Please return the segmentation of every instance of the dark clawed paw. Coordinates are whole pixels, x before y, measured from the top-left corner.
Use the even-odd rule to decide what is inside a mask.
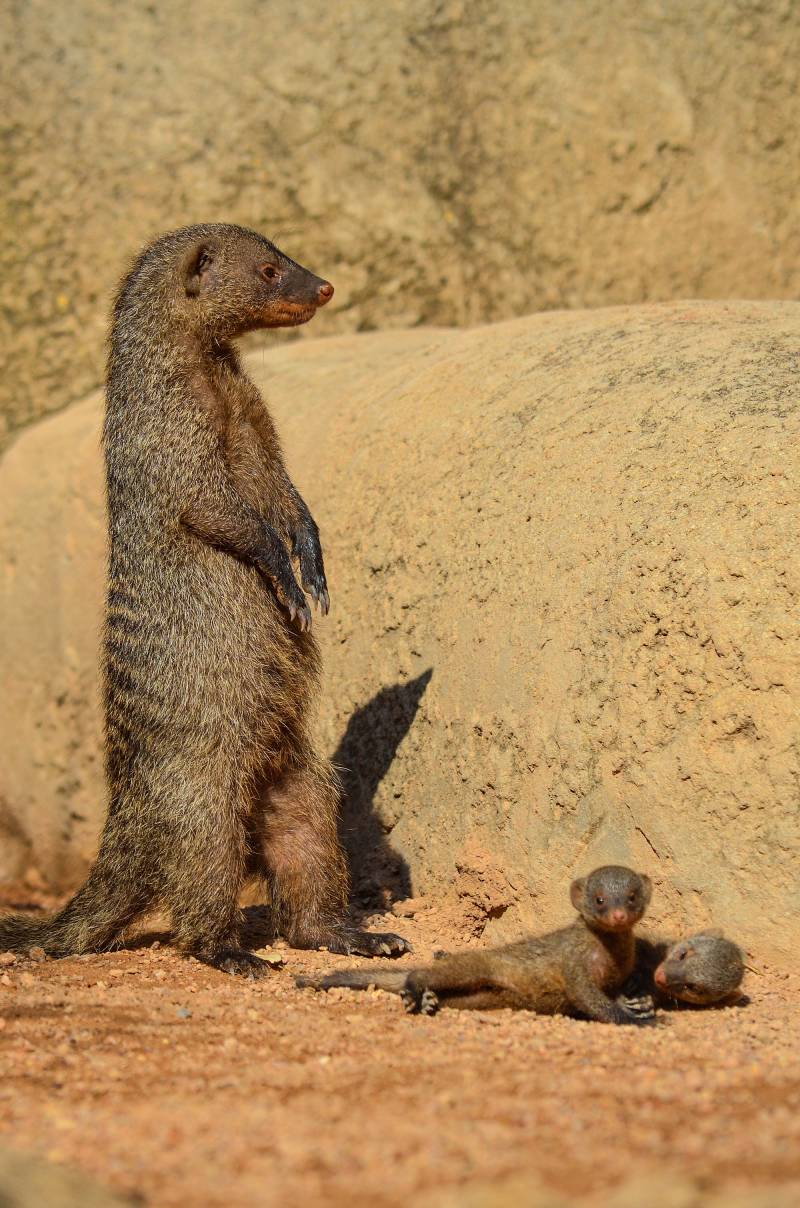
[[[643,993],[636,995],[624,995],[619,997],[617,1001],[624,1011],[643,1020],[655,1018],[655,1005],[653,996]]]
[[[323,615],[327,615],[330,605],[330,600],[322,561],[321,552],[315,554],[302,550],[300,556],[301,581],[304,589],[319,606]]]
[[[429,1016],[435,1015],[439,1007],[439,1000],[434,991],[428,988],[412,987],[406,987],[399,993],[406,1013],[413,1014],[421,1014]]]
[[[244,977],[251,981],[261,979],[270,973],[270,964],[245,949],[221,949],[214,954],[196,954],[196,959],[212,967],[229,974]]]
[[[295,584],[295,594],[287,600],[286,606],[292,623],[296,625],[299,630],[304,633],[310,630],[312,625],[312,615],[306,599]]]
[[[354,928],[343,930],[330,939],[327,944],[329,951],[345,955],[378,956],[397,956],[413,951],[411,944],[400,936],[393,933],[371,933]]]
[[[619,1025],[625,1026],[646,1027],[659,1026],[659,1021],[655,1015],[655,1011],[650,1015],[640,1015],[634,1012],[629,1011],[623,1007],[619,1007],[618,1012],[615,1016],[613,1022]]]
[[[405,1011],[410,1014],[419,1013],[420,1007],[419,997],[416,993],[408,989],[403,989],[399,995]]]
[[[437,996],[434,991],[430,989],[423,990],[420,1000],[420,1013],[431,1016],[437,1012],[439,1007],[439,1001]]]
[[[306,602],[301,607],[294,610],[292,614],[292,620],[296,622],[300,631],[304,633],[309,631],[312,626],[312,614]]]

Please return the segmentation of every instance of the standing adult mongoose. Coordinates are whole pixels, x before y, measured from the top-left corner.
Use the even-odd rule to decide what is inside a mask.
[[[635,971],[620,995],[620,1001],[630,1010],[645,1014],[654,1010],[656,1004],[661,1006],[682,1002],[697,1006],[706,1006],[735,1001],[745,972],[744,957],[740,947],[717,931],[710,930],[675,941],[636,937]]]
[[[314,751],[309,733],[309,710],[317,689],[319,661],[307,598],[294,576],[294,556],[303,588],[327,613],[329,600],[317,526],[287,473],[273,422],[263,401],[243,370],[230,341],[250,330],[304,324],[332,297],[334,287],[294,262],[263,237],[236,225],[192,226],[161,237],[139,256],[116,296],[111,336],[104,435],[110,536],[104,670],[107,775],[111,799],[99,854],[85,884],[63,909],[45,921],[17,916],[0,919],[0,950],[40,946],[54,956],[106,949],[139,914],[160,903],[171,911],[174,941],[182,950],[226,971],[258,975],[269,966],[240,947],[238,894],[248,873],[268,878],[276,929],[293,945],[368,955],[405,951],[401,937],[364,933],[347,922],[348,877],[337,833],[338,785],[331,765]]]
[[[650,878],[621,866],[605,866],[572,883],[569,896],[580,917],[567,928],[495,949],[446,954],[429,966],[407,970],[345,970],[317,978],[298,978],[297,985],[321,989],[342,986],[357,989],[374,987],[401,994],[408,1011],[433,1014],[439,1006],[462,1009],[518,1008],[545,1014],[575,1014],[606,1023],[633,1024],[648,1022],[613,999],[634,970],[634,927],[644,913],[651,896]]]

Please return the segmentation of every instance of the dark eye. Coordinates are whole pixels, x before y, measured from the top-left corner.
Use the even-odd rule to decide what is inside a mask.
[[[211,255],[206,251],[202,251],[197,262],[196,271],[199,272],[208,266],[211,262]]]
[[[261,266],[260,273],[267,280],[273,280],[279,276],[279,270],[274,264],[266,264]]]
[[[636,891],[633,891],[629,894],[628,899],[629,903],[634,904],[637,898]]]
[[[597,906],[603,906],[605,903],[605,898],[601,895],[596,895],[595,901]]]

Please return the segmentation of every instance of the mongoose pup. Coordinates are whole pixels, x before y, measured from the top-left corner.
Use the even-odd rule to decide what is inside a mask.
[[[329,600],[318,528],[287,472],[273,421],[256,387],[244,373],[231,341],[249,330],[305,324],[332,297],[334,287],[293,261],[261,235],[235,225],[192,226],[161,237],[140,255],[117,293],[111,335],[104,434],[110,537],[104,668],[106,764],[110,801],[99,854],[85,884],[63,909],[45,921],[16,916],[0,919],[0,950],[40,946],[55,956],[107,949],[139,914],[160,903],[171,911],[174,941],[183,951],[226,971],[257,976],[269,967],[240,946],[238,894],[248,874],[267,878],[276,928],[291,945],[366,955],[399,953],[408,947],[399,936],[363,933],[347,921],[348,877],[337,834],[338,784],[331,765],[314,750],[309,734],[309,711],[318,687],[319,659],[306,592],[327,612]]]
[[[632,1024],[647,1022],[613,999],[634,970],[634,927],[643,916],[651,895],[650,878],[621,866],[605,866],[572,883],[569,896],[580,917],[571,925],[557,931],[492,950],[463,952],[443,956],[429,966],[403,971],[342,970],[319,978],[298,978],[297,985],[323,989],[339,986],[361,989],[373,986],[401,994],[408,1011],[432,1014],[439,1006],[464,1009],[518,1008],[545,1014],[571,1014],[607,1023]]]
[[[705,931],[677,941],[656,940],[640,937],[636,939],[635,971],[619,999],[631,1010],[644,1011],[649,1001],[651,1011],[656,1004],[663,1005],[677,1001],[699,1006],[707,1006],[736,1000],[744,974],[744,957],[740,948],[717,931]]]

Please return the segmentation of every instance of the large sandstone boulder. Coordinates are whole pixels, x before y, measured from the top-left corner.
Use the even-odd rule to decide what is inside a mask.
[[[332,590],[332,614],[316,622],[327,660],[320,728],[325,748],[349,771],[345,825],[350,848],[360,852],[361,892],[388,885],[403,893],[444,892],[450,885],[484,901],[492,937],[564,919],[567,879],[607,859],[649,870],[659,888],[656,918],[675,927],[720,922],[764,956],[786,960],[798,942],[800,620],[799,616],[800,304],[686,304],[540,315],[467,331],[422,330],[309,341],[252,358],[249,367],[272,401],[293,473],[321,523]],[[98,439],[101,405],[96,398],[36,426],[11,447],[0,473],[0,549],[6,649],[2,705],[5,875],[33,863],[51,883],[74,882],[89,857],[102,806],[95,671],[103,556]]]
[[[130,257],[156,233],[189,222],[225,219],[264,229],[337,285],[337,303],[314,325],[326,333],[429,323],[467,325],[555,307],[585,307],[689,296],[797,297],[800,290],[800,232],[796,206],[800,152],[800,21],[793,1],[720,3],[716,0],[536,0],[388,0],[309,0],[289,6],[282,0],[176,0],[115,5],[112,21],[102,0],[6,4],[3,47],[6,83],[0,108],[3,239],[0,243],[0,358],[0,432],[83,396],[101,380],[109,296]]]

